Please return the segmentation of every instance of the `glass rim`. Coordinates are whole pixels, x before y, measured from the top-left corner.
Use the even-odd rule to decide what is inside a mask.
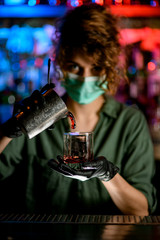
[[[93,132],[65,132],[64,135],[77,136],[82,135],[86,135],[93,134]]]

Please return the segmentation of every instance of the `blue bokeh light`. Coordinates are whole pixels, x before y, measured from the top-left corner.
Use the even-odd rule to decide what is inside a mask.
[[[133,66],[129,66],[128,69],[129,74],[134,75],[136,72],[136,68]]]
[[[150,4],[151,6],[156,7],[157,5],[156,1],[152,0],[150,2]]]
[[[36,0],[29,0],[28,3],[29,6],[35,6],[36,4]]]
[[[18,5],[23,4],[27,1],[23,0],[4,0],[4,4],[7,5]]]

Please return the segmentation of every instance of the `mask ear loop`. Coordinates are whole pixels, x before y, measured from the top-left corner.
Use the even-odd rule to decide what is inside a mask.
[[[108,81],[106,81],[107,77],[106,73],[102,78],[105,78],[103,79],[102,79],[99,85],[99,87],[103,88],[101,89],[105,91],[108,90]]]
[[[54,67],[55,74],[55,78],[58,80],[62,81],[63,80],[64,82],[64,74],[58,65]]]

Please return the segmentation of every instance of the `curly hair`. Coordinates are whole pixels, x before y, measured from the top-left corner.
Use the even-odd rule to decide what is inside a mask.
[[[83,5],[75,8],[67,12],[57,23],[57,31],[59,38],[58,44],[56,50],[56,62],[60,67],[63,71],[67,58],[72,56],[75,52],[79,51],[93,58],[95,62],[99,66],[103,66],[106,72],[106,78],[105,82],[108,81],[108,90],[110,94],[114,94],[116,90],[119,83],[120,77],[118,73],[117,67],[118,63],[118,57],[120,53],[120,46],[118,38],[119,33],[117,25],[117,18],[111,14],[110,9],[97,4],[93,4]]]

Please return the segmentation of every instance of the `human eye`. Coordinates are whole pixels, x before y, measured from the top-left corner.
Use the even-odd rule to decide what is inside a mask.
[[[95,65],[94,67],[93,65],[92,71],[93,75],[97,75],[97,76],[101,75],[104,71],[104,69],[100,66]]]
[[[68,63],[66,67],[66,69],[67,71],[72,73],[77,74],[79,73],[80,69],[79,65],[75,63]]]

